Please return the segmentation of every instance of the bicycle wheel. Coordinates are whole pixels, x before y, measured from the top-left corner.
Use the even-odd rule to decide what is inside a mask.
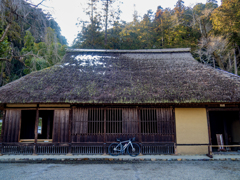
[[[138,155],[139,155],[140,151],[140,146],[138,144],[134,143],[133,142],[131,147],[131,145],[128,146],[127,151],[130,156],[134,157]]]
[[[113,143],[109,145],[108,149],[108,153],[113,156],[116,156],[120,154],[122,149],[122,144],[114,143]]]

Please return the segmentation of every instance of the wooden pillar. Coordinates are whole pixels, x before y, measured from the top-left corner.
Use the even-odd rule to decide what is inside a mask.
[[[106,107],[104,110],[104,154],[108,153],[107,152],[106,141]]]
[[[208,152],[207,156],[211,158],[213,157],[212,154],[212,144],[211,137],[211,133],[210,120],[209,111],[207,108],[207,119],[208,129],[209,143],[208,148]]]
[[[38,135],[38,129],[39,115],[39,111],[38,107],[36,111],[35,126],[35,131],[34,129],[35,138],[34,143],[33,154],[36,154],[37,141]]]
[[[137,116],[138,124],[138,128],[139,130],[138,131],[139,143],[142,143],[141,130],[141,126],[140,113],[141,112],[139,108],[137,108]]]
[[[50,116],[48,116],[47,125],[47,139],[51,138],[50,137]]]
[[[172,113],[173,118],[172,116],[174,123],[174,150],[175,152],[173,153],[177,154],[177,148],[176,135],[176,122],[175,111],[175,107],[172,107],[172,111],[173,115]]]
[[[17,139],[18,143],[20,140],[21,130],[22,116],[22,111],[21,111],[20,115],[20,119],[19,122],[20,120],[18,127],[18,141]]]
[[[72,135],[72,131],[71,130],[72,124],[73,112],[72,107],[70,111],[69,109],[69,130],[68,128],[69,134],[68,141],[69,143],[68,154],[71,154],[71,149]]]

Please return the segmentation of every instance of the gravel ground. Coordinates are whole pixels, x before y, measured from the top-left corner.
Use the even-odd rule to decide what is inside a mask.
[[[68,179],[66,180],[75,179],[134,179],[138,180],[143,179],[189,179],[219,179],[217,180],[225,179],[223,180],[229,179],[233,180],[235,179],[240,180],[240,161],[206,161],[208,162],[200,161],[174,161],[172,162],[135,162],[131,163],[127,162],[122,162],[103,164],[41,164],[7,163],[0,163],[0,176],[2,180],[17,179],[24,179],[29,180],[34,179]]]

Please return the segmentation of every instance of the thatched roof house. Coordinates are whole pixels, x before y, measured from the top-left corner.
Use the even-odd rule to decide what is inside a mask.
[[[69,50],[65,56],[62,62],[52,67],[39,71],[30,74],[5,86],[0,88],[0,103],[125,103],[131,104],[158,103],[192,103],[215,102],[240,102],[240,77],[199,63],[190,55],[190,49],[170,49],[168,50],[77,50]]]
[[[125,137],[136,136],[138,142],[142,144],[142,152],[151,152],[143,149],[148,142],[148,147],[155,147],[150,151],[155,152],[154,148],[162,146],[158,144],[167,143],[164,147],[170,147],[172,153],[205,153],[208,147],[201,147],[216,143],[216,133],[223,134],[228,145],[227,137],[230,133],[236,142],[240,142],[240,136],[235,129],[240,126],[239,116],[240,94],[240,77],[235,75],[197,62],[192,56],[189,48],[183,49],[141,50],[90,50],[78,49],[68,50],[61,63],[49,68],[29,74],[0,88],[0,107],[4,108],[3,142],[7,143],[14,142],[20,144],[24,142],[34,143],[35,148],[37,142],[70,143],[68,152],[74,152],[73,143],[103,143],[106,152],[106,144],[112,142],[117,137],[121,136]],[[224,118],[220,121],[224,124],[224,130],[215,125],[222,118],[230,117],[225,111],[234,112],[227,124]],[[34,153],[39,151],[33,147]],[[157,150],[158,154],[164,150]],[[14,133],[17,128],[18,134]],[[216,111],[221,111],[221,115]],[[227,134],[228,130],[232,132]],[[178,146],[177,150],[173,149]]]

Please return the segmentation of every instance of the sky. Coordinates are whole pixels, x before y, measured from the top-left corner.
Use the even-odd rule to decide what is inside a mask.
[[[82,28],[75,25],[80,21],[78,20],[88,20],[88,18],[83,11],[83,8],[86,7],[86,2],[89,0],[45,0],[40,8],[51,13],[53,17],[59,25],[61,29],[62,35],[66,37],[69,45],[72,45],[73,40],[81,29]],[[160,4],[164,8],[169,8],[173,9],[177,1],[178,0],[121,0],[122,2],[120,7],[122,11],[121,20],[129,22],[133,20],[134,5],[135,3],[135,9],[141,17],[150,9],[155,13],[157,8]],[[184,6],[192,6],[198,3],[206,3],[206,0],[184,0]],[[37,4],[43,0],[30,0],[34,3]],[[220,6],[220,0],[218,0],[219,4]]]

